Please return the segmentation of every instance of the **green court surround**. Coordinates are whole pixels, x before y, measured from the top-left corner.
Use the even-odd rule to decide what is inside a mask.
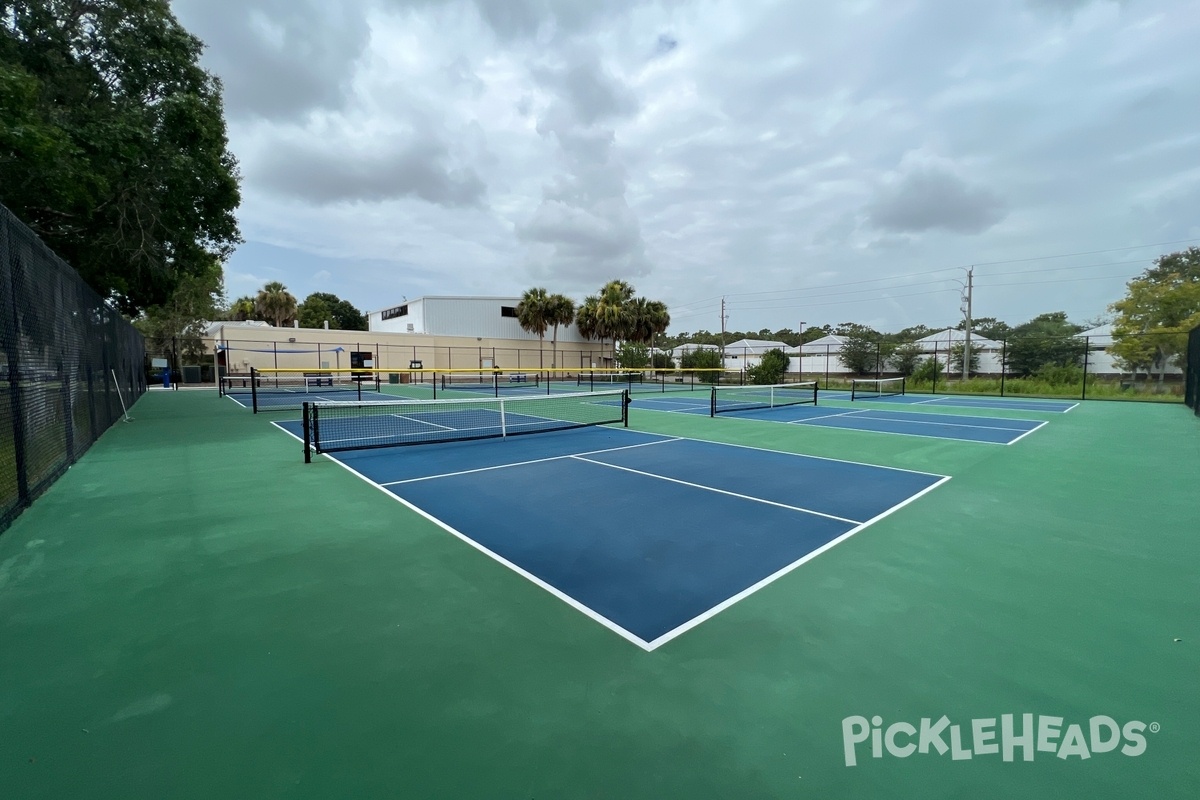
[[[1011,447],[656,413],[631,411],[632,428],[947,474],[951,482],[652,653],[643,652],[327,460],[304,466],[298,442],[213,391],[150,392],[0,538],[0,798],[409,798],[693,800],[700,798],[1200,798],[1200,548],[1200,419],[1178,405],[1087,402]],[[841,721],[852,714],[913,723],[946,715],[960,725],[1006,713],[1060,716],[1084,726],[1093,714],[1159,724],[1141,757],[1101,752],[1084,761],[1038,752],[1033,764],[986,755],[960,762],[932,754],[873,759],[861,744],[855,768],[844,764]]]

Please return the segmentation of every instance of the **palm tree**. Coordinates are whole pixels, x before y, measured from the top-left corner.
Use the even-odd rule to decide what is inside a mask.
[[[599,298],[593,295],[586,297],[575,313],[575,323],[580,333],[585,339],[589,340],[600,337],[597,315],[598,315]]]
[[[256,308],[254,299],[248,296],[242,296],[232,303],[229,310],[229,314],[233,320],[240,321],[245,321],[251,319],[256,312]]]
[[[634,294],[634,288],[625,281],[611,280],[603,286],[598,297],[596,312],[596,332],[601,340],[602,351],[605,337],[612,338],[614,347],[617,340],[628,337],[631,329],[631,319],[629,304]]]
[[[273,281],[266,284],[258,293],[255,299],[256,310],[259,315],[270,321],[277,327],[282,327],[295,316],[297,309],[297,299],[289,293],[281,282]]]
[[[569,325],[574,321],[576,311],[574,303],[571,299],[561,294],[554,294],[549,296],[547,300],[548,314],[548,321],[553,327],[552,350],[552,367],[557,367],[557,333],[560,325]]]
[[[531,333],[536,333],[539,337],[539,367],[542,367],[542,352],[544,345],[544,335],[551,322],[550,317],[549,296],[544,288],[536,287],[525,291],[516,308],[517,319],[522,329]]]
[[[653,347],[656,336],[664,334],[670,326],[671,321],[668,307],[661,301],[649,301],[648,305],[647,314],[649,321],[648,326],[650,331],[651,361],[653,366]]]

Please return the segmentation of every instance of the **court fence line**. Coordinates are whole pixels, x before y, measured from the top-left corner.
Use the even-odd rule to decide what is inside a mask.
[[[121,314],[109,305],[70,267],[4,206],[0,205],[0,352],[0,432],[0,532],[85,453],[109,427],[124,416],[122,401],[131,407],[146,390],[144,338]]]
[[[969,357],[964,359],[962,342],[869,340],[853,347],[831,344],[789,348],[789,380],[819,379],[823,388],[849,388],[852,378],[906,377],[909,392],[953,395],[1030,396],[1085,400],[1090,399],[1136,400],[1183,402],[1187,386],[1186,334],[1175,332],[1116,333],[1010,337],[973,343]],[[963,360],[968,360],[969,372],[963,377]]]
[[[1196,326],[1189,334],[1187,356],[1185,401],[1200,417],[1200,326]]]

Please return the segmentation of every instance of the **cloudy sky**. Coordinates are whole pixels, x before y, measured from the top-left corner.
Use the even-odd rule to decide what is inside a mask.
[[[203,64],[223,80],[231,144],[243,171],[242,245],[226,268],[231,298],[280,279],[301,299],[311,291],[333,291],[366,311],[433,294],[510,295],[537,284],[579,298],[617,277],[672,308],[673,331],[720,330],[720,298],[727,298],[728,326],[740,330],[857,321],[883,330],[960,320],[961,267],[976,265],[974,313],[1018,323],[1044,311],[1065,310],[1078,321],[1097,317],[1157,255],[1200,243],[1200,14],[1191,0],[704,0],[172,0],[179,21],[208,45]]]

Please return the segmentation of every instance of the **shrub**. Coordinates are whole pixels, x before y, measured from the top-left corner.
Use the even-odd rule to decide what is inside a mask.
[[[701,381],[707,383],[716,383],[722,367],[720,351],[705,349],[699,349],[684,354],[681,360],[682,369],[708,370],[698,373],[697,378]]]
[[[911,377],[914,382],[923,383],[933,383],[941,378],[944,366],[939,359],[931,357],[921,361],[913,371]]]
[[[761,358],[759,364],[749,368],[747,372],[750,383],[761,385],[769,385],[782,383],[788,367],[788,358],[782,350],[776,348],[766,352]]]

